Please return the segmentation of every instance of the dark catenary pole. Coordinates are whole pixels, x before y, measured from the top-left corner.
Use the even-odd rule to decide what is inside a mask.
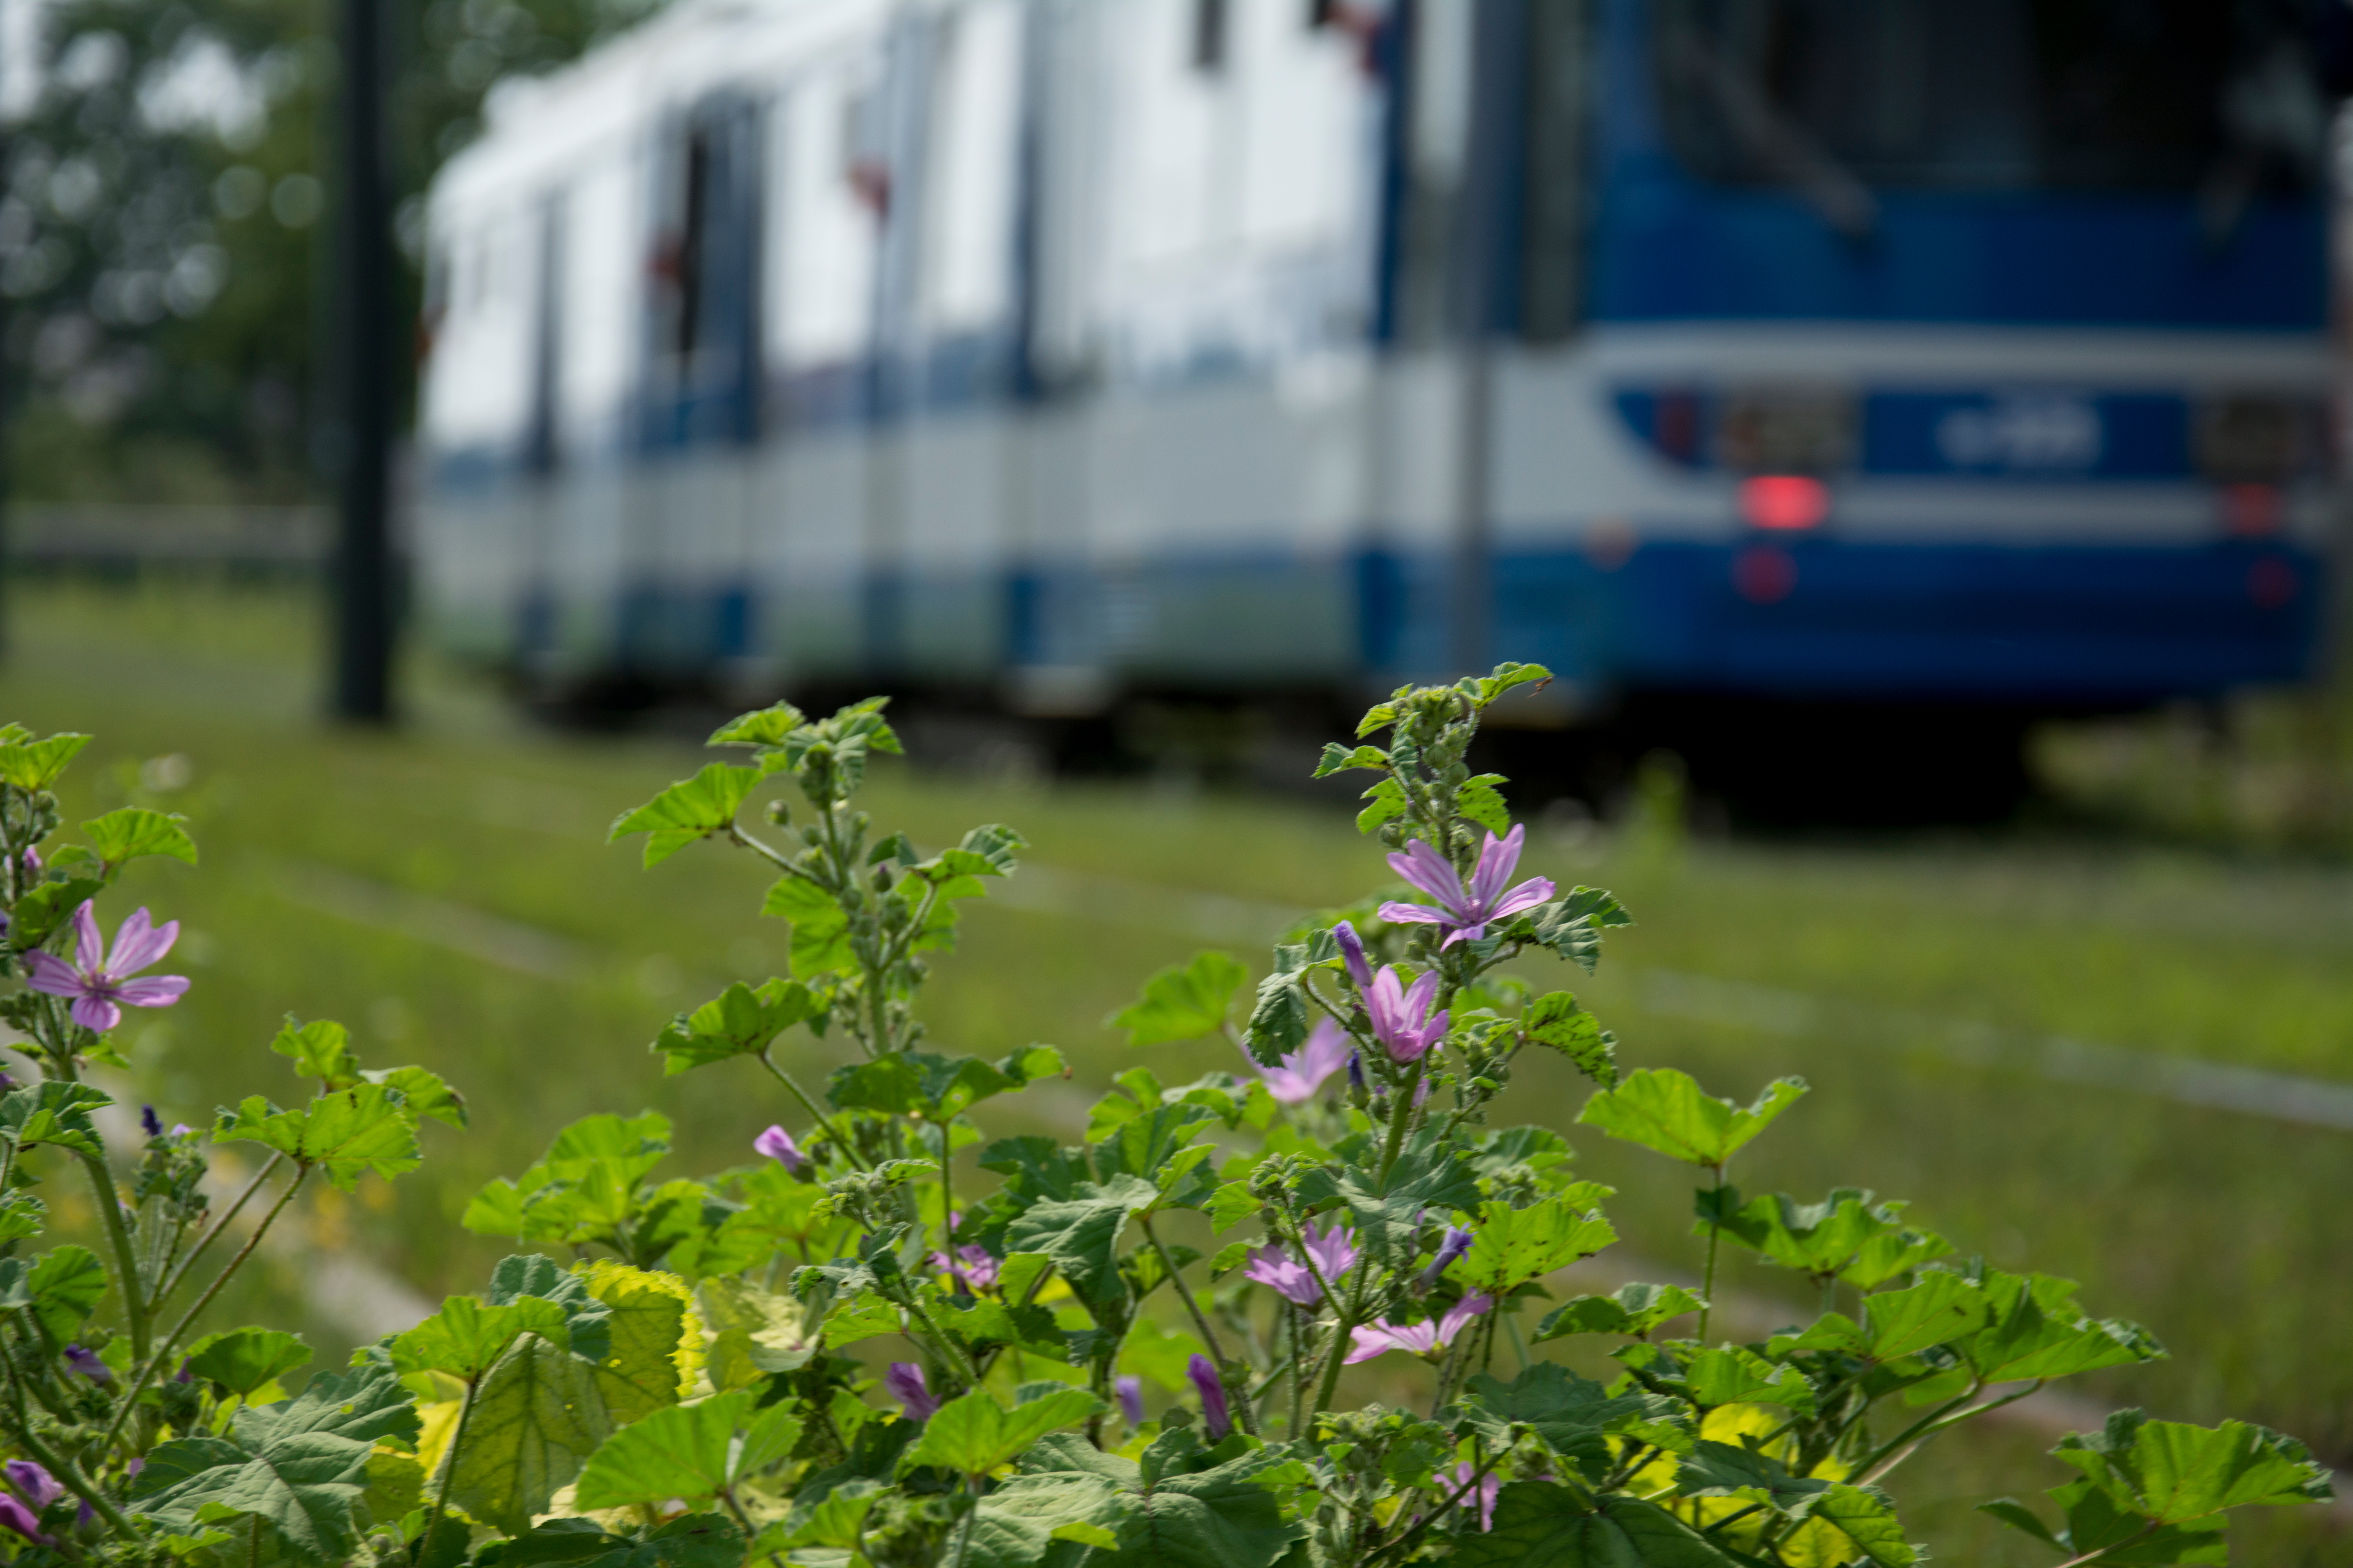
[[[387,162],[384,129],[383,0],[341,0],[341,70],[332,344],[339,439],[332,442],[339,489],[339,529],[333,564],[333,714],[343,720],[378,723],[391,718],[396,591],[389,526],[389,494],[394,333]]]

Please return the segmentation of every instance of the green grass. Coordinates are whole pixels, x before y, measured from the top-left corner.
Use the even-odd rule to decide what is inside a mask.
[[[2093,1309],[2148,1322],[2177,1357],[2086,1392],[2183,1419],[2240,1415],[2296,1431],[2340,1464],[2353,1458],[2353,1335],[2337,1304],[2353,1292],[2353,1138],[2105,1089],[2046,1082],[2021,1067],[1957,1067],[1934,1048],[1949,1024],[2062,1036],[2353,1081],[2353,881],[2330,868],[2054,837],[1963,837],[1871,843],[1537,844],[1536,869],[1617,888],[1640,918],[1580,991],[1618,1033],[1629,1066],[1675,1064],[1744,1099],[1774,1075],[1803,1073],[1815,1090],[1733,1173],[1750,1191],[1866,1184],[1996,1263],[2079,1278]],[[97,733],[73,779],[70,821],[126,799],[143,759],[185,753],[192,781],[169,800],[194,818],[205,866],[139,865],[109,919],[140,900],[184,921],[188,1001],[126,1027],[139,1082],[168,1117],[195,1121],[236,1095],[297,1090],[267,1043],[284,1012],[344,1019],[372,1062],[424,1061],[469,1093],[476,1121],[462,1136],[428,1129],[426,1171],[306,1215],[315,1246],[361,1247],[430,1295],[476,1286],[503,1247],[458,1229],[454,1218],[483,1180],[521,1169],[566,1120],[656,1107],[677,1119],[678,1174],[734,1163],[767,1121],[794,1119],[754,1075],[716,1069],[664,1080],[645,1046],[668,1016],[724,983],[783,966],[782,927],[754,917],[764,879],[744,857],[702,846],[649,874],[602,837],[607,821],[702,759],[684,741],[560,737],[518,724],[491,694],[418,662],[411,721],[391,735],[339,731],[315,721],[308,613],[281,595],[49,589],[14,604],[0,710],[30,724]],[[1096,786],[992,788],[885,764],[867,802],[878,821],[936,844],[983,820],[1021,827],[1046,891],[978,909],[937,973],[924,1016],[937,1047],[995,1055],[1036,1038],[1064,1047],[1074,1081],[988,1107],[992,1128],[1074,1132],[1094,1089],[1134,1059],[1101,1024],[1151,971],[1198,947],[1199,894],[1237,899],[1229,922],[1347,900],[1387,877],[1377,857],[1330,805]],[[2036,1562],[1980,1531],[1972,1502],[2063,1479],[2023,1436],[2007,1433],[1935,1449],[1900,1480],[1947,1562]],[[578,973],[549,980],[462,952],[464,928],[390,931],[319,909],[319,868],[549,933]],[[1611,1208],[1633,1256],[1694,1271],[1687,1183],[1651,1157],[1578,1134],[1589,1173],[1621,1188]],[[1649,1010],[1643,976],[1662,968],[1862,1003],[1797,1037]],[[1524,1070],[1510,1108],[1523,1119],[1569,1126],[1586,1088],[1547,1061]],[[2353,1561],[2308,1526],[2280,1520],[2249,1539],[2255,1561]],[[1204,1043],[1145,1055],[1166,1081],[1233,1064],[1229,1047]],[[298,1261],[227,1307],[284,1306]],[[1735,1268],[1735,1289],[1784,1294],[1769,1270]],[[827,1049],[805,1041],[795,1070],[821,1077]],[[1365,1392],[1398,1397],[1410,1385],[1368,1379]]]

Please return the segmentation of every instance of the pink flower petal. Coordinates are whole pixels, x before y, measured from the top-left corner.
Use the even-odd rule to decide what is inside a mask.
[[[99,1033],[104,1033],[115,1027],[121,1019],[121,1009],[113,1001],[102,995],[84,994],[75,1000],[70,1010],[75,1020],[84,1026]]]
[[[1486,835],[1480,858],[1474,868],[1470,891],[1471,901],[1482,907],[1488,905],[1507,882],[1520,858],[1525,838],[1525,825],[1515,825],[1503,840],[1498,840],[1492,832]]]
[[[1433,897],[1451,910],[1461,910],[1465,900],[1461,883],[1445,856],[1424,840],[1412,840],[1402,852],[1393,853],[1386,858],[1392,870],[1403,879]]]
[[[77,965],[84,975],[93,975],[100,971],[104,961],[105,945],[93,906],[87,900],[76,910],[73,919],[77,933]]]
[[[149,910],[143,907],[134,910],[120,928],[108,962],[108,973],[118,977],[133,973],[160,961],[172,949],[179,931],[178,921],[171,921],[159,928],[153,926]]]
[[[1381,919],[1391,923],[1447,923],[1453,918],[1449,912],[1428,905],[1389,901],[1382,904],[1379,913]]]
[[[27,970],[27,984],[33,989],[47,994],[70,997],[80,995],[85,988],[82,976],[65,962],[44,951],[36,950],[25,954]]]
[[[173,1005],[188,989],[191,983],[188,978],[180,976],[149,976],[131,980],[115,986],[114,994],[121,1002],[142,1007]]]
[[[1524,882],[1504,895],[1489,912],[1490,920],[1501,920],[1543,903],[1554,896],[1556,888],[1550,879],[1539,878]]]

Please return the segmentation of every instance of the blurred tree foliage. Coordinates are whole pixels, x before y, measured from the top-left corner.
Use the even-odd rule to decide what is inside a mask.
[[[4,485],[18,499],[169,500],[296,498],[311,492],[332,228],[335,8],[324,0],[46,0],[38,94],[5,127],[5,186],[0,186],[0,294],[5,300],[9,433]],[[421,193],[436,168],[480,131],[486,100],[501,79],[548,70],[649,13],[663,0],[385,0],[396,65],[390,98],[401,237],[412,300],[423,248]]]

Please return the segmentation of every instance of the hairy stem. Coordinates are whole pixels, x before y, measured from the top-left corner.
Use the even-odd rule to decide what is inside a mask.
[[[246,1242],[154,1348],[122,1396],[121,1403],[108,1427],[101,1447],[111,1447],[135,1409],[139,1396],[152,1382],[188,1329],[248,1259],[274,1223],[306,1181],[311,1167],[298,1163],[295,1179],[286,1186]]]
[[[841,1131],[797,1082],[773,1061],[767,1048],[763,1048],[756,1058],[787,1090],[819,1124],[849,1160],[863,1170],[871,1171],[871,1167]]]
[[[283,1153],[273,1153],[235,1198],[201,1236],[157,1289],[152,1304],[157,1308],[175,1291],[204,1254],[233,1221],[284,1160]]]
[[[1697,1338],[1704,1345],[1707,1340],[1714,1297],[1721,1235],[1720,1201],[1725,1184],[1723,1164],[1719,1163],[1711,1167],[1715,1181],[1702,1291],[1703,1300],[1697,1322]]]
[[[419,1535],[420,1549],[430,1542],[432,1535],[445,1515],[457,1466],[459,1460],[482,1374],[468,1380],[459,1415],[442,1460],[442,1472],[430,1515]]]

